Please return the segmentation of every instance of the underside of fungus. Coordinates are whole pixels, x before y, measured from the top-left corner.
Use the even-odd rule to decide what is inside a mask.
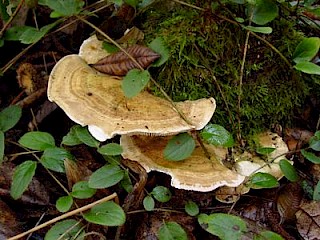
[[[227,150],[225,149],[216,147],[212,145],[204,144],[211,156],[210,160],[206,157],[203,150],[200,146],[196,146],[195,150],[190,157],[182,161],[169,161],[163,158],[163,153],[164,149],[169,141],[170,137],[131,136],[123,135],[120,140],[120,143],[123,148],[122,157],[138,162],[144,167],[147,172],[154,171],[162,172],[168,174],[172,177],[171,184],[173,186],[180,189],[191,190],[203,192],[211,191],[219,187],[224,186],[235,187],[240,185],[244,181],[245,177],[240,175],[224,166],[221,161],[226,158]]]
[[[95,138],[101,141],[111,138],[117,134],[137,134],[160,135],[170,135],[194,129],[197,130],[201,129],[208,123],[212,116],[216,106],[213,98],[181,102],[175,103],[176,106],[192,124],[186,123],[176,111],[170,102],[164,99],[155,96],[145,91],[130,99],[125,97],[121,85],[121,80],[120,78],[100,73],[89,66],[82,58],[77,55],[68,55],[60,60],[55,66],[50,74],[48,86],[48,98],[62,108],[65,112],[72,120],[81,125],[88,125],[88,129]]]

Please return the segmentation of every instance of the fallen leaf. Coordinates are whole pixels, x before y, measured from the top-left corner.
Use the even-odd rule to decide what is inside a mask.
[[[307,202],[302,204],[301,206],[301,210],[300,210],[296,213],[297,221],[297,228],[300,234],[303,238],[303,239],[314,240],[319,239],[320,233],[320,202],[317,202],[313,201],[311,202]]]
[[[15,235],[21,232],[23,231],[20,228],[20,224],[17,220],[16,218],[16,214],[12,211],[6,203],[1,200],[0,201],[0,210],[1,208],[0,217],[0,239],[6,239]]]
[[[286,222],[291,222],[295,221],[295,214],[299,209],[300,203],[303,197],[303,192],[301,187],[300,184],[296,183],[290,183],[281,188],[279,192],[276,203],[277,203],[277,208],[279,213],[281,217],[281,223]]]
[[[138,65],[131,60],[125,53],[121,51],[110,55],[102,59],[96,63],[91,65],[94,68],[99,71],[110,75],[121,76],[126,75],[128,71],[134,68],[138,68]],[[152,50],[147,47],[139,45],[135,45],[126,49],[125,49],[127,53],[131,55],[143,68],[147,68],[151,63],[161,56],[157,53],[153,52]]]

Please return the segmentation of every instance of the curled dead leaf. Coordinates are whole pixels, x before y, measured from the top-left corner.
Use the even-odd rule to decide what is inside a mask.
[[[301,210],[300,210],[296,213],[297,223],[297,228],[300,234],[303,238],[303,239],[314,240],[319,239],[320,233],[320,202],[317,202],[313,201],[311,202],[303,203],[301,206]]]
[[[122,76],[126,75],[128,71],[134,68],[138,68],[138,65],[131,60],[125,53],[121,51],[110,55],[100,60],[96,63],[91,65],[92,67],[101,72],[106,74],[118,76]],[[125,49],[127,53],[131,55],[143,68],[147,68],[150,64],[161,56],[157,53],[153,52],[152,50],[147,47],[139,45],[135,45],[126,49]]]
[[[277,208],[281,218],[281,223],[286,222],[291,222],[295,221],[295,214],[299,209],[300,203],[303,197],[303,192],[301,186],[297,183],[290,183],[286,185],[279,191],[279,192],[276,203],[277,203]]]

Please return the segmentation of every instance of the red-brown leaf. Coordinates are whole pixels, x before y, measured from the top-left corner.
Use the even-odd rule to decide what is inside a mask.
[[[117,76],[122,76],[126,75],[129,70],[139,67],[122,51],[110,55],[102,59],[96,63],[91,65],[92,67],[101,72],[104,73]],[[161,56],[157,53],[153,52],[152,50],[147,47],[139,45],[135,45],[126,49],[125,49],[143,68],[147,68],[150,64]]]

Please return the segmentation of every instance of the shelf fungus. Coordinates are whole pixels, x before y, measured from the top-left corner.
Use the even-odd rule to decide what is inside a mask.
[[[68,55],[60,60],[55,66],[50,74],[48,88],[48,98],[62,108],[65,112],[72,120],[81,125],[88,125],[88,129],[94,137],[100,141],[104,141],[111,138],[117,134],[173,135],[180,132],[202,129],[210,120],[216,107],[214,98],[202,99],[194,101],[175,102],[176,107],[189,119],[191,124],[186,123],[175,110],[170,102],[159,97],[154,96],[146,91],[141,92],[136,96],[130,99],[125,97],[121,85],[121,78],[100,73],[92,68],[78,55]]]
[[[199,146],[196,147],[192,155],[188,158],[182,161],[169,161],[163,158],[163,151],[168,142],[171,137],[147,136],[135,136],[121,135],[120,143],[123,148],[122,157],[138,162],[144,167],[147,172],[156,171],[165,173],[172,176],[171,185],[177,188],[181,189],[205,192],[211,191],[219,187],[224,186],[235,187],[240,185],[244,181],[245,177],[240,175],[236,172],[229,169],[222,164],[221,161],[226,158],[227,150],[225,149],[216,147],[212,145],[204,144],[211,156],[210,161],[204,154],[203,149]]]
[[[234,162],[233,168],[241,175],[247,177],[257,172],[269,173],[279,180],[284,176],[279,165],[280,160],[286,159],[285,154],[289,152],[287,145],[280,136],[274,133],[269,132],[265,132],[257,135],[256,138],[257,142],[261,148],[274,148],[274,151],[267,155],[262,155],[251,153],[246,151],[242,153],[234,153]],[[224,187],[217,190],[216,195],[216,199],[221,202],[227,203],[231,203],[236,201],[242,194],[248,193],[250,189],[250,185],[246,184],[236,187],[238,188],[230,188]],[[289,163],[294,164],[290,160]]]

